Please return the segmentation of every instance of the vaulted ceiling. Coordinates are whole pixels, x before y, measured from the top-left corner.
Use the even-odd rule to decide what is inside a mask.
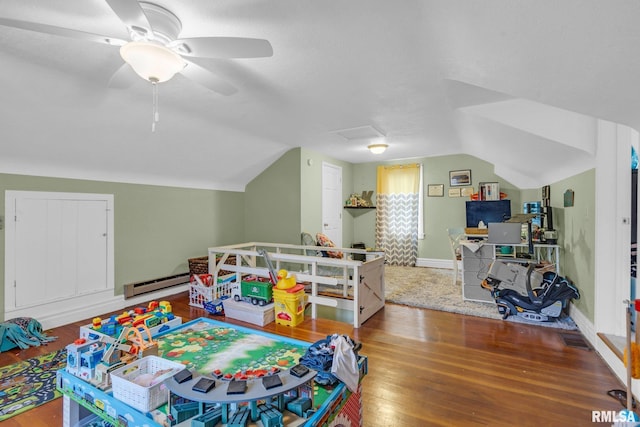
[[[174,13],[182,23],[181,37],[217,36],[268,39],[274,56],[238,59],[191,58],[197,64],[238,89],[229,97],[212,91],[180,74],[158,86],[159,122],[152,133],[152,85],[131,72],[128,87],[109,87],[110,78],[123,64],[118,47],[0,25],[0,172],[243,191],[246,184],[286,151],[301,146],[352,163],[467,153],[494,163],[497,174],[521,188],[534,188],[594,167],[596,118],[640,128],[640,1],[519,0],[285,0],[151,0]],[[106,0],[1,0],[0,18],[32,22],[128,40],[128,30]],[[390,149],[377,157],[366,150],[367,140],[346,140],[336,131],[369,126],[381,132]],[[532,159],[544,159],[544,174]]]

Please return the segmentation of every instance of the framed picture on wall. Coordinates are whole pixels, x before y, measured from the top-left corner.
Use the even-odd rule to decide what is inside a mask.
[[[443,197],[444,193],[444,184],[429,184],[428,187],[427,195],[430,197]]]
[[[461,196],[463,197],[467,197],[471,196],[474,192],[474,187],[465,187],[460,189],[461,191]]]
[[[450,182],[450,186],[455,187],[464,186],[468,186],[472,184],[471,177],[471,170],[455,170],[449,172]]]
[[[569,189],[565,191],[564,196],[564,207],[573,207],[574,205],[574,191],[570,189]]]
[[[460,188],[450,188],[448,191],[448,196],[451,197],[460,197],[461,195],[461,193]]]

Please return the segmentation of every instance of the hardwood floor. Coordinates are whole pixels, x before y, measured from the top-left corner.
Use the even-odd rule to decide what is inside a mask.
[[[295,329],[273,323],[261,328],[231,319],[227,321],[314,343],[332,333],[347,334],[364,344],[360,354],[368,356],[369,372],[363,381],[363,407],[364,425],[368,427],[484,425],[491,426],[580,426],[591,425],[592,410],[621,410],[622,406],[606,394],[609,389],[625,388],[593,350],[567,346],[561,335],[567,331],[389,304],[357,330],[349,324],[323,319],[307,319]],[[78,337],[79,326],[90,323],[88,319],[47,332],[60,338],[48,345],[20,351],[12,350],[0,354],[1,366],[61,348]],[[3,427],[62,426],[62,398],[51,402],[5,421]],[[174,313],[185,321],[209,315],[203,310],[188,306],[188,294],[183,293],[170,298]]]

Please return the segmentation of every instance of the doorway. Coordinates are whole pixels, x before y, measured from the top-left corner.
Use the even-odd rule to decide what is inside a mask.
[[[343,207],[342,203],[342,168],[337,166],[323,161],[322,168],[322,232],[333,241],[337,247],[342,247],[342,211]]]
[[[64,311],[79,310],[97,301],[113,297],[114,290],[113,263],[113,195],[99,194],[61,193],[18,191],[6,191],[5,198],[6,231],[5,240],[5,318],[20,317],[44,317],[61,312],[60,302],[64,302]]]

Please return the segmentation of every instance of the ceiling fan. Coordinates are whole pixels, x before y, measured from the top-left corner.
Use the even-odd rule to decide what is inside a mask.
[[[131,40],[127,40],[50,25],[0,17],[0,25],[71,38],[119,46],[121,55],[126,63],[115,72],[109,84],[112,88],[128,86],[129,65],[142,78],[154,84],[166,81],[172,78],[177,72],[207,88],[223,95],[230,95],[238,91],[235,87],[194,62],[185,59],[185,57],[220,58],[247,58],[268,57],[273,55],[272,45],[265,39],[230,37],[210,37],[178,38],[183,26],[178,17],[169,10],[153,3],[131,0],[104,0],[126,26]]]

